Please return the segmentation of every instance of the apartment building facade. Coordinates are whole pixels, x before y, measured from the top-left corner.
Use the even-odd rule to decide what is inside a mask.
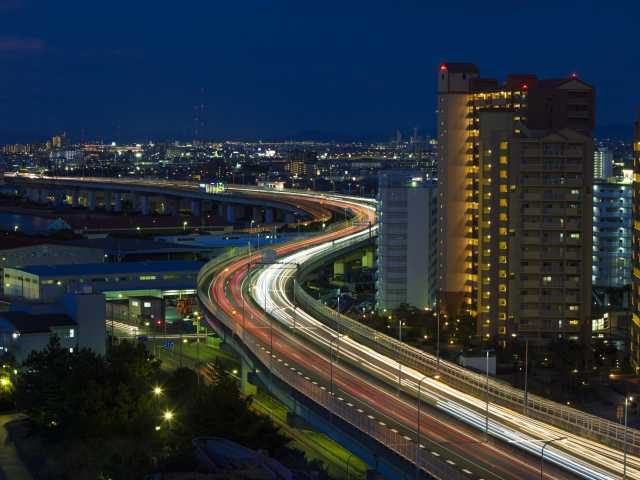
[[[434,307],[436,294],[436,254],[436,182],[424,178],[420,172],[404,170],[390,170],[379,173],[378,211],[379,227],[377,246],[376,308],[380,310],[393,309],[404,303],[421,309]]]
[[[453,315],[465,312],[476,318],[477,334],[483,340],[502,344],[523,335],[532,340],[546,341],[559,336],[576,339],[589,335],[591,293],[591,214],[593,174],[593,88],[578,79],[540,80],[534,75],[510,75],[502,85],[494,79],[483,79],[475,66],[467,64],[443,64],[439,69],[438,90],[439,166],[438,221],[438,288],[440,308]]]

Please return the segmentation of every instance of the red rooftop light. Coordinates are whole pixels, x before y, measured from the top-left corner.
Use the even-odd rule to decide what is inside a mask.
[[[447,68],[446,64],[441,64],[439,68],[441,72],[442,71],[447,71]]]
[[[522,85],[522,89],[524,90],[528,90],[528,84],[524,83]]]

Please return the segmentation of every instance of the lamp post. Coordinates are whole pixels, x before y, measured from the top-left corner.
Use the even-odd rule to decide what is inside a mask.
[[[335,342],[336,358],[339,354],[339,343],[341,335],[340,333],[337,333],[335,337],[331,339],[329,344],[330,348],[330,394],[332,398],[334,397],[333,386],[333,362],[334,354],[333,356],[334,348],[334,344]]]
[[[416,480],[418,479],[419,475],[419,465],[420,455],[421,425],[421,388],[422,382],[429,376],[425,375],[419,380],[418,385],[417,411],[418,416],[417,423],[417,434],[416,457],[416,467],[415,476]]]
[[[541,451],[540,472],[540,480],[543,480],[543,471],[544,453],[546,448],[549,444],[553,442],[562,440],[568,438],[566,437],[558,437],[548,440],[544,441],[543,444]]]
[[[437,329],[436,350],[436,370],[437,374],[439,374],[440,364],[440,311],[438,307],[436,316],[437,320]]]
[[[528,405],[528,338],[525,341],[525,367],[524,390],[524,405],[523,407],[524,415],[527,415]]]
[[[486,399],[485,420],[485,437],[488,442],[489,416],[489,349],[486,352],[486,380],[485,384],[486,390]]]
[[[350,465],[350,462],[354,455],[353,452],[350,452],[350,454],[347,460],[346,469],[346,479],[349,480],[350,478],[350,473],[349,469]]]
[[[400,395],[401,391],[402,383],[401,385],[402,373],[402,368],[401,370],[402,365],[400,361],[400,355],[398,355],[398,395]],[[398,319],[398,338],[401,343],[402,341],[402,321],[400,317]]]
[[[627,476],[627,446],[628,416],[627,418],[628,410],[628,404],[633,401],[633,397],[625,397],[624,408],[624,433],[623,440],[624,444],[623,455],[623,480],[626,480]]]

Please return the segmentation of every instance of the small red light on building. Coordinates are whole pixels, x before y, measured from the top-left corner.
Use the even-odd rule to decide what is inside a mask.
[[[528,84],[524,83],[523,85],[522,83],[522,89],[524,90],[528,90]]]
[[[571,78],[574,79],[578,78],[577,77],[577,75],[575,72],[571,74]]]
[[[446,64],[441,64],[440,67],[440,71],[447,71],[447,67]]]

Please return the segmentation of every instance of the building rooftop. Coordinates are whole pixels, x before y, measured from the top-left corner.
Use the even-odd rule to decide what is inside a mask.
[[[0,313],[0,322],[3,320],[8,323],[21,334],[38,333],[45,333],[50,331],[52,327],[56,327],[77,326],[76,322],[70,317],[64,314],[31,314],[24,312],[17,311],[15,312],[6,312]]]
[[[198,272],[205,262],[178,261],[152,261],[150,262],[133,262],[111,263],[78,264],[56,265],[52,266],[44,265],[36,265],[17,268],[15,269],[38,276],[57,276],[61,277],[83,275],[102,275],[136,273],[147,274],[170,272]]]
[[[144,253],[173,252],[177,252],[201,250],[200,246],[186,246],[176,243],[143,239],[110,237],[90,239],[79,239],[66,242],[67,245],[84,247],[99,248],[111,254]]]
[[[474,73],[478,74],[479,72],[478,68],[474,64],[470,63],[445,62],[440,65],[440,70],[447,71],[454,73]]]

